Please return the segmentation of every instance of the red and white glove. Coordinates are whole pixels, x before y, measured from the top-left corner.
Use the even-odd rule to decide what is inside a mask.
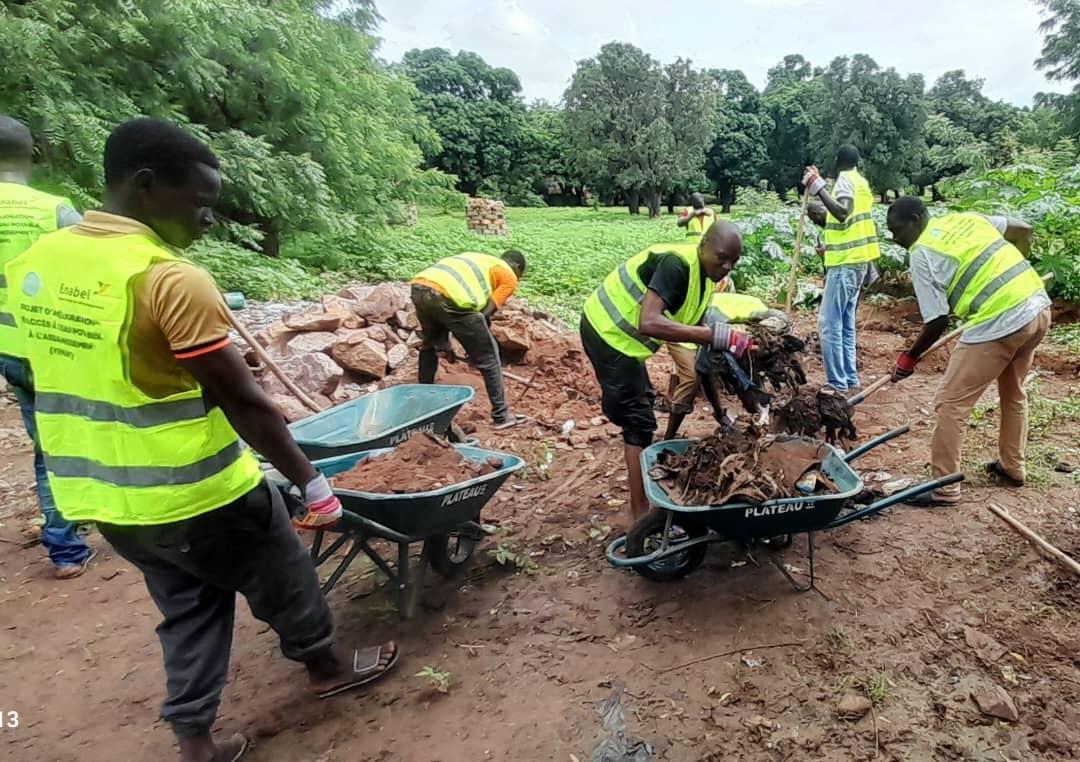
[[[895,383],[907,378],[913,374],[919,360],[907,352],[903,352],[898,358],[892,376],[892,382]]]
[[[812,196],[817,196],[821,191],[825,189],[826,183],[821,177],[817,168],[812,166],[807,168],[802,180],[803,186],[807,188]]]
[[[342,517],[343,509],[339,499],[334,495],[326,477],[320,473],[305,485],[302,490],[303,500],[308,510],[305,516],[292,520],[295,526],[308,529],[321,527],[334,523]]]
[[[752,335],[724,323],[719,322],[713,325],[713,333],[711,346],[713,350],[729,352],[739,360],[754,348]]]

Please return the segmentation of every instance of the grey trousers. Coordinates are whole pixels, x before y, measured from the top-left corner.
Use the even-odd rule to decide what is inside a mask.
[[[497,422],[505,421],[509,415],[503,380],[498,346],[482,313],[458,309],[441,294],[425,286],[413,285],[411,295],[421,329],[422,341],[419,358],[419,383],[434,383],[438,362],[437,351],[447,349],[450,334],[457,338],[467,352],[469,361],[481,372],[492,409],[493,419]]]
[[[244,595],[254,615],[271,626],[280,638],[281,651],[289,659],[305,662],[331,648],[334,630],[332,619],[311,560],[292,525],[279,491],[264,483],[232,503],[189,520],[154,526],[121,526],[98,523],[99,530],[119,554],[143,572],[148,591],[164,618],[157,628],[163,652],[168,694],[161,708],[161,718],[169,722],[179,739],[208,733],[215,720],[228,670],[234,621],[236,592]]]

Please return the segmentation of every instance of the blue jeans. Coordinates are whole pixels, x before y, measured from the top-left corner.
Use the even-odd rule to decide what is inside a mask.
[[[827,271],[825,288],[819,314],[819,335],[827,383],[841,392],[853,387],[860,386],[856,361],[856,312],[860,294],[867,271],[868,264],[834,266]]]
[[[16,397],[27,433],[34,443],[34,464],[37,496],[45,522],[41,534],[41,540],[54,564],[79,564],[89,556],[91,550],[77,534],[75,526],[63,519],[55,504],[48,482],[47,473],[34,419],[34,399],[32,379],[27,361],[0,353],[0,373],[7,381]]]

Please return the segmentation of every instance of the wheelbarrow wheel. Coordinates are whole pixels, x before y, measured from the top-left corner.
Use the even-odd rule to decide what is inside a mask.
[[[470,560],[478,542],[476,538],[463,533],[456,533],[447,535],[438,535],[425,540],[425,550],[432,567],[437,573],[446,578],[453,578],[460,574]]]
[[[638,574],[655,581],[671,581],[683,578],[703,563],[708,545],[701,543],[682,552],[653,562],[632,567]],[[625,553],[627,557],[644,556],[660,549],[668,515],[668,511],[654,510],[634,524],[627,535]],[[671,521],[669,539],[673,544],[706,535],[708,529],[676,512]]]

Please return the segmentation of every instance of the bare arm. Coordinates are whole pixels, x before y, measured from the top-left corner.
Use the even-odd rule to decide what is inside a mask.
[[[712,329],[705,326],[688,326],[672,321],[663,314],[665,307],[663,300],[655,291],[648,289],[642,304],[639,329],[645,336],[663,341],[682,342],[691,342],[703,345],[709,345],[712,341]]]
[[[263,390],[259,387],[247,366],[235,348],[227,346],[217,351],[178,361],[201,384],[208,394],[220,407],[241,438],[264,457],[295,485],[303,486],[316,477],[317,471],[299,448],[287,428],[280,412]]]
[[[919,359],[925,351],[931,347],[944,333],[948,325],[948,316],[944,315],[930,321],[924,325],[920,334],[907,352],[912,358]]]
[[[849,215],[853,206],[853,199],[847,198],[838,200],[833,198],[827,190],[822,189],[818,195],[819,199],[825,207],[835,218],[841,222],[845,221]]]
[[[1027,257],[1030,253],[1033,237],[1033,229],[1031,225],[1019,219],[1013,218],[1008,218],[1006,230],[1004,234],[1004,238],[1015,246]]]

